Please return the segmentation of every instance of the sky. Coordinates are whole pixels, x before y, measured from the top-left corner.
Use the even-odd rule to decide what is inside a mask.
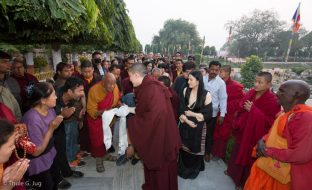
[[[290,28],[292,17],[300,1],[296,0],[124,0],[134,27],[138,39],[144,47],[146,44],[150,44],[154,35],[158,34],[159,30],[163,28],[164,22],[169,19],[181,19],[195,24],[201,38],[206,37],[205,45],[214,46],[219,50],[226,41],[229,33],[225,28],[226,23],[231,20],[236,20],[245,15],[250,15],[254,9],[265,10],[274,10],[278,15],[280,20],[286,21]],[[312,0],[301,0],[301,23],[308,31],[312,31]]]

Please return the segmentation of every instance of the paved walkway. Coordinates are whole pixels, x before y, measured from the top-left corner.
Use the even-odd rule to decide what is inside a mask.
[[[97,173],[95,167],[95,161],[92,157],[88,157],[84,159],[87,163],[87,165],[76,170],[83,171],[86,177],[79,179],[69,178],[68,180],[73,184],[71,189],[78,190],[140,190],[141,186],[144,182],[143,167],[140,162],[134,166],[129,162],[123,166],[117,167],[114,162],[104,162],[104,164],[106,171],[102,173]],[[212,162],[206,163],[206,167],[205,171],[201,172],[197,178],[193,180],[185,180],[179,177],[178,180],[179,186],[179,190],[235,190],[234,185],[232,181],[229,177],[224,175],[223,172],[226,168],[226,166],[223,161],[210,161]]]

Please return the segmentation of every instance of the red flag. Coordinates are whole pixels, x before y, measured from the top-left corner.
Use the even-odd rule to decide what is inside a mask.
[[[298,7],[295,12],[292,19],[293,23],[293,32],[296,32],[294,33],[298,32],[298,31],[300,27],[300,2],[298,6]]]

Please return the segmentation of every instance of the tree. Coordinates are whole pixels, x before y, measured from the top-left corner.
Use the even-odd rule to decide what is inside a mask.
[[[206,46],[205,47],[203,50],[203,55],[210,55],[211,56],[216,55],[216,50],[215,46],[210,46],[212,47]]]
[[[144,50],[144,51],[147,55],[149,52],[152,52],[152,49],[150,44],[146,44]]]
[[[244,87],[249,89],[253,87],[254,85],[253,83],[257,74],[258,73],[263,69],[263,65],[260,58],[257,56],[253,55],[251,56],[246,58],[246,63],[244,63],[241,67],[242,85],[243,83]]]
[[[200,44],[202,41],[200,38],[195,24],[179,19],[178,20],[170,19],[165,22],[163,29],[160,30],[158,35],[154,35],[152,43],[153,49],[157,50],[157,52],[162,52],[166,50],[171,53],[178,50],[183,53],[187,54],[189,49],[189,45],[191,46],[192,52],[189,53],[195,54],[197,50],[198,51]]]
[[[250,16],[244,16],[239,19],[235,21],[229,21],[226,25],[227,29],[228,28],[232,27],[232,39],[233,43],[230,46],[229,50],[232,55],[238,55],[238,51],[240,57],[244,57],[252,55],[257,55],[263,58],[274,46],[275,41],[274,40],[279,32],[283,31],[285,23],[278,20],[278,17],[276,13],[271,11],[264,11],[254,10]]]
[[[108,49],[134,51],[138,49],[140,45],[137,39],[130,19],[128,16],[123,0],[116,0],[112,1],[102,0],[48,0],[44,1],[36,0],[8,0],[1,1],[0,12],[0,28],[1,32],[0,41],[15,44],[31,44],[36,43],[47,44],[56,43],[77,44],[81,45],[88,44],[99,47],[98,49]]]

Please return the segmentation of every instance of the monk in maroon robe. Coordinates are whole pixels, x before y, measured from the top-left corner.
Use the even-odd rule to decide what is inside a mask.
[[[135,88],[135,96],[137,102],[134,115],[128,119],[128,131],[132,144],[128,147],[127,152],[128,155],[132,155],[135,149],[143,161],[144,169],[145,182],[142,187],[143,190],[178,190],[177,175],[177,156],[181,143],[178,129],[172,108],[170,100],[171,95],[167,88],[147,74],[147,69],[142,63],[135,63],[129,69],[129,77]]]
[[[214,142],[212,150],[212,152],[214,159],[224,158],[225,156],[227,146],[227,142],[230,136],[230,133],[234,115],[236,111],[237,111],[239,107],[239,103],[242,99],[244,96],[243,87],[244,86],[239,83],[231,79],[230,75],[231,73],[231,67],[228,65],[224,65],[220,70],[220,77],[225,81],[226,87],[227,97],[228,95],[227,102],[227,112],[224,119],[224,121],[220,126],[217,122],[216,127],[214,133]]]
[[[280,110],[280,105],[278,104],[276,96],[270,90],[272,78],[271,74],[267,72],[261,72],[257,74],[254,84],[254,89],[249,90],[241,101],[235,118],[233,124],[233,134],[235,138],[235,143],[233,147],[232,153],[226,173],[232,178],[237,188],[243,187],[250,173],[251,166],[255,160],[251,155],[253,148],[257,143],[259,139],[263,137],[270,129],[277,114]]]

